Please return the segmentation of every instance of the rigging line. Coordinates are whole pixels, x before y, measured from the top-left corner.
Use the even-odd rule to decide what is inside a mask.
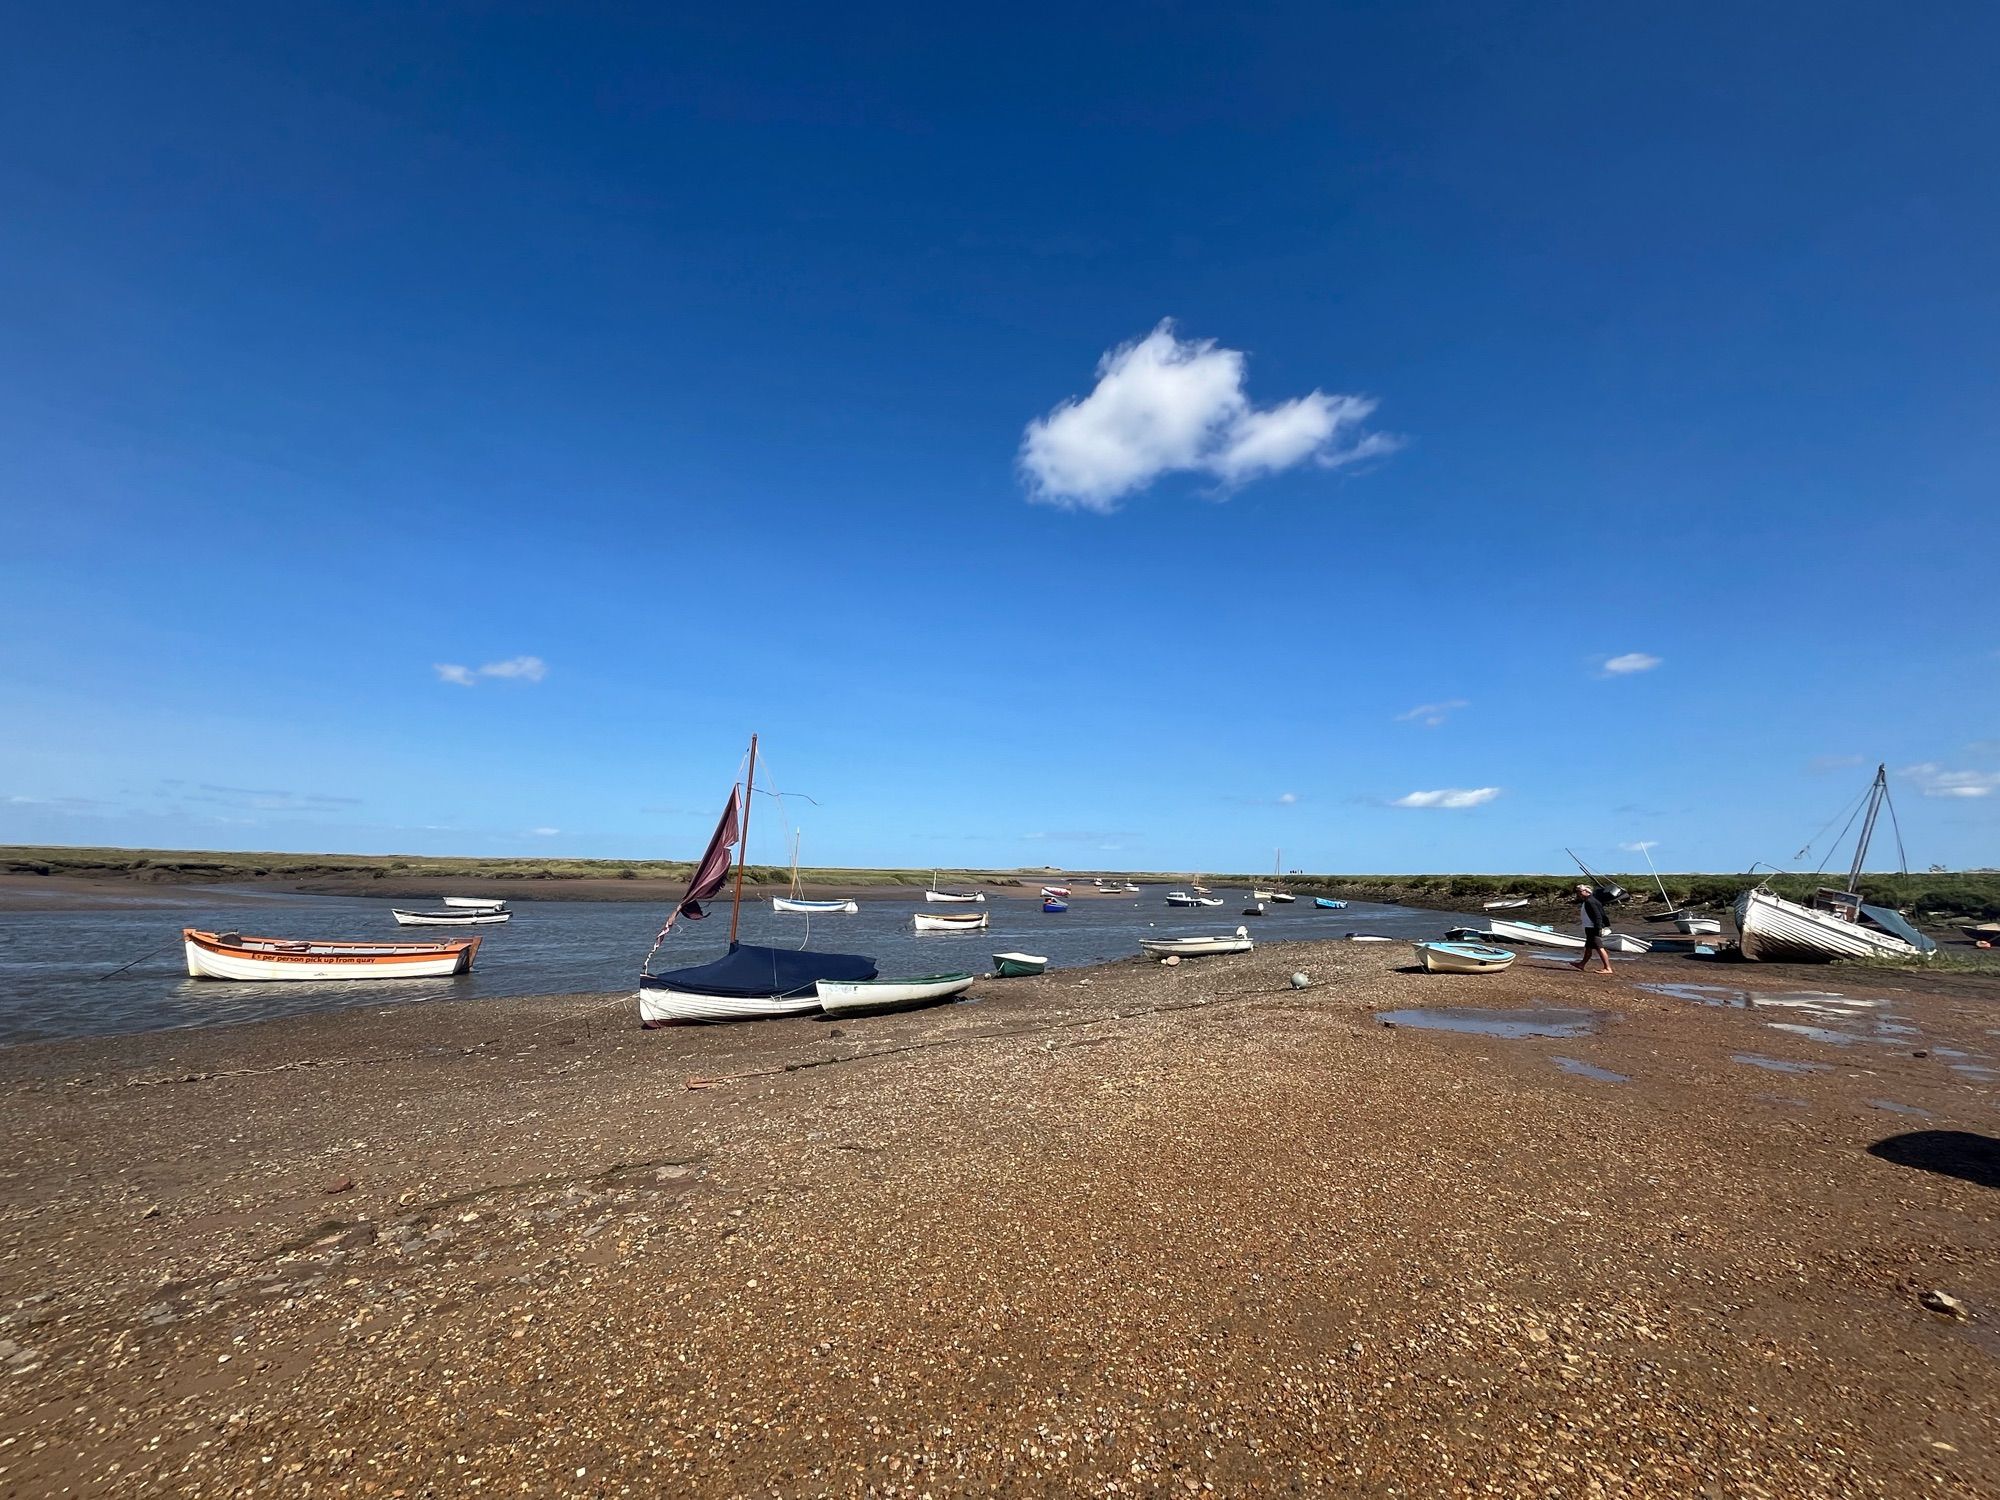
[[[1899,869],[1906,878],[1909,873],[1906,853],[1900,831],[1899,821],[1885,780],[1883,788],[1883,800],[1889,811],[1898,848]]]
[[[1842,811],[1846,813],[1847,820],[1832,846],[1837,848],[1870,793],[1865,790],[1849,804],[1843,805]],[[1836,812],[1793,856],[1794,860],[1803,859],[1833,824],[1840,819],[1842,812]]]

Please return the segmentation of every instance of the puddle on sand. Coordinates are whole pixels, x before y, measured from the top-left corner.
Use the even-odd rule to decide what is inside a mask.
[[[1839,1045],[1847,1045],[1858,1039],[1853,1035],[1818,1026],[1796,1023],[1773,1022],[1767,1024],[1770,1028],[1802,1036],[1814,1041]]]
[[[1867,1101],[1871,1107],[1896,1114],[1930,1118],[1932,1113],[1928,1110],[1886,1099],[1871,1099]]]
[[[1776,1059],[1748,1053],[1731,1053],[1731,1061],[1777,1072],[1793,1074],[1804,1074],[1830,1070],[1830,1064]]]
[[[1593,1034],[1607,1013],[1596,1010],[1544,1008],[1525,1010],[1506,1010],[1471,1008],[1413,1008],[1380,1012],[1377,1019],[1390,1025],[1458,1032],[1506,1038],[1573,1037]]]
[[[1621,1083],[1630,1081],[1629,1076],[1617,1073],[1580,1060],[1562,1056],[1554,1056],[1550,1060],[1564,1072],[1603,1082]]]
[[[1648,983],[1638,988],[1670,998],[1690,1001],[1713,1008],[1756,1009],[1800,1009],[1832,1019],[1846,1020],[1881,1007],[1885,1002],[1879,999],[1847,996],[1838,992],[1818,991],[1774,992],[1749,991],[1726,986],[1684,983]]]
[[[1949,1065],[1952,1071],[1982,1081],[2000,1079],[2000,1071],[1991,1067],[1975,1064],[1955,1063]]]

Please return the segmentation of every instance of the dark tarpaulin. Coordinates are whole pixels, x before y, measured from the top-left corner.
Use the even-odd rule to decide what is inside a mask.
[[[641,987],[661,987],[726,998],[794,997],[812,993],[818,980],[857,981],[874,979],[879,972],[872,957],[804,950],[785,950],[733,942],[726,956],[709,964],[642,978]]]
[[[1934,941],[1917,930],[1898,912],[1889,909],[1863,904],[1859,910],[1876,926],[1893,936],[1900,938],[1922,953],[1935,952],[1936,946]]]
[[[734,786],[714,834],[692,876],[687,890],[661,929],[659,937],[664,938],[676,919],[684,915],[691,920],[702,920],[707,914],[700,903],[712,897],[726,882],[730,869],[733,849],[740,835],[741,789]]]

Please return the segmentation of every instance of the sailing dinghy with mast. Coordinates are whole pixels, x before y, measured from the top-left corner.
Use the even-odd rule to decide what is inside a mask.
[[[1898,911],[1865,904],[1857,890],[1879,812],[1888,803],[1893,827],[1896,819],[1888,794],[1885,766],[1880,765],[1868,790],[1854,856],[1845,888],[1820,887],[1808,905],[1787,900],[1770,891],[1768,881],[1742,893],[1734,907],[1742,958],[1766,961],[1826,961],[1844,958],[1888,957],[1929,959],[1936,951],[1936,943],[1916,930]]]
[[[738,942],[750,806],[757,760],[757,737],[752,735],[744,782],[733,786],[716,830],[691,876],[687,890],[665,921],[643,966],[637,996],[641,1020],[648,1028],[672,1022],[737,1020],[808,1013],[820,1009],[817,986],[821,980],[847,982],[873,980],[878,972],[874,959],[865,956],[772,948]],[[727,955],[708,964],[657,974],[650,972],[651,962],[679,919],[704,920],[710,914],[705,905],[729,881],[733,849],[735,874]]]
[[[852,900],[810,900],[802,897],[799,873],[799,834],[795,829],[793,837],[793,854],[790,881],[787,896],[771,898],[774,911],[782,913],[807,914],[858,914],[858,904]]]

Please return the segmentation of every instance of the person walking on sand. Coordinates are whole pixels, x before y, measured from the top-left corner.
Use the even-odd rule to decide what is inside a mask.
[[[1581,971],[1587,971],[1591,953],[1595,951],[1602,974],[1610,974],[1612,970],[1605,942],[1609,927],[1608,920],[1603,904],[1589,884],[1579,883],[1576,887],[1576,901],[1583,930],[1585,955],[1572,966]]]

